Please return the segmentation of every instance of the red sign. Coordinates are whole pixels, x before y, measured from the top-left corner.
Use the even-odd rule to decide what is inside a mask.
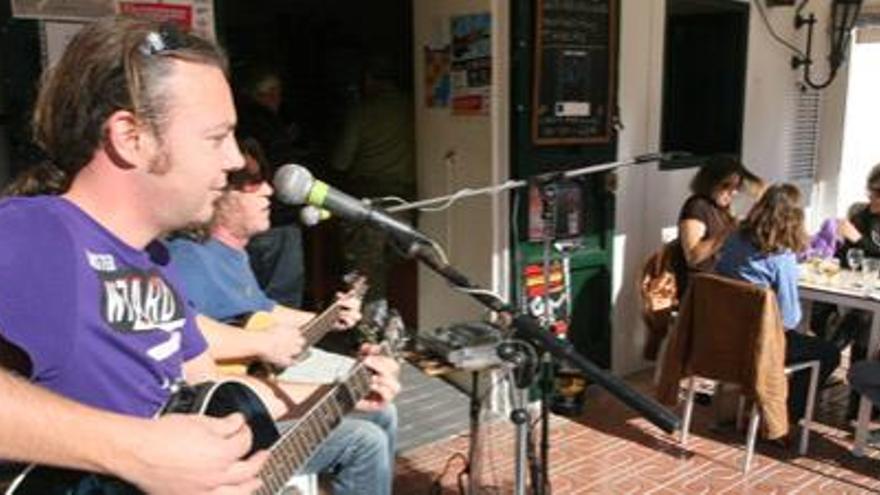
[[[192,28],[193,18],[192,7],[189,5],[183,5],[167,4],[147,2],[119,2],[119,12],[123,14],[146,18],[160,22],[166,22],[175,24],[188,31]]]

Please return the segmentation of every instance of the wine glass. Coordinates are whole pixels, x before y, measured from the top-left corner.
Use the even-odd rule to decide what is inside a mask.
[[[866,293],[872,292],[878,280],[878,274],[880,274],[880,259],[876,258],[867,258],[863,260],[862,268],[864,289]]]
[[[847,251],[846,255],[847,263],[850,269],[853,273],[858,274],[860,270],[865,258],[865,254],[863,250],[859,248],[852,248]],[[857,281],[856,285],[861,285]]]

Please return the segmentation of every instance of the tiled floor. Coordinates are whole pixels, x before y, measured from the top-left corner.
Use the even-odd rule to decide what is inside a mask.
[[[846,394],[843,387],[824,392],[820,420],[826,423],[812,436],[808,456],[801,458],[792,451],[769,445],[760,445],[751,472],[745,477],[739,471],[744,435],[733,431],[714,433],[708,429],[709,408],[696,407],[692,439],[687,450],[680,449],[674,440],[603,392],[597,392],[588,402],[586,413],[575,420],[555,416],[551,422],[550,479],[553,494],[733,494],[796,493],[809,494],[880,493],[880,450],[872,449],[867,458],[857,459],[848,454],[851,437],[841,428],[841,400]],[[458,475],[463,469],[468,440],[464,434],[399,453],[394,493],[404,494],[458,493]],[[484,424],[483,470],[480,493],[512,494],[514,446],[512,425],[504,419]],[[636,387],[648,392],[646,374],[634,381]],[[431,491],[434,480],[440,480],[441,491]]]

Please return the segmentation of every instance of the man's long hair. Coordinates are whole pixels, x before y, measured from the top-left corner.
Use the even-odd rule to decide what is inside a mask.
[[[106,18],[86,26],[73,38],[58,63],[44,73],[33,116],[34,136],[54,165],[72,177],[90,161],[96,151],[105,144],[105,122],[115,111],[129,110],[160,139],[168,111],[169,90],[165,81],[171,74],[175,60],[216,66],[226,72],[226,58],[219,48],[207,41],[179,30],[175,26],[142,19],[119,16]]]

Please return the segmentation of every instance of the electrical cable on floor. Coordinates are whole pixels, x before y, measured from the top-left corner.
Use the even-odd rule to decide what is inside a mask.
[[[450,469],[452,462],[456,459],[461,459],[467,468],[468,461],[465,455],[459,452],[456,452],[448,458],[441,473],[437,475],[432,483],[429,493],[429,495],[442,495],[442,480]]]

